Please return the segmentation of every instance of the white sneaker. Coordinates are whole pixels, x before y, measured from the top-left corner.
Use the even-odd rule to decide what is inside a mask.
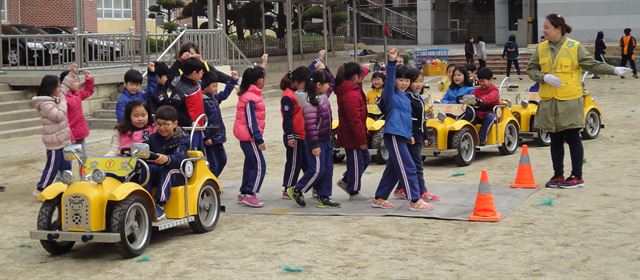
[[[371,199],[371,197],[364,195],[360,193],[358,193],[354,195],[350,195],[349,200],[350,201],[367,201]]]
[[[37,199],[41,193],[41,191],[37,189],[35,189],[32,193],[33,196]]]

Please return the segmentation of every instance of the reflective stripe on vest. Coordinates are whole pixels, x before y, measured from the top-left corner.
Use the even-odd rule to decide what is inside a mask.
[[[561,88],[555,88],[546,83],[540,83],[539,95],[542,100],[547,100],[553,98],[560,100],[570,100],[582,97],[582,85],[581,80],[582,70],[579,64],[578,57],[578,52],[579,42],[569,38],[567,38],[565,42],[558,51],[554,61],[552,57],[548,41],[541,43],[537,49],[541,71],[546,74],[552,74],[558,77],[562,82]]]
[[[205,72],[210,72],[210,69],[207,62],[205,61],[203,61],[204,66],[205,68]],[[182,69],[178,69],[180,77],[181,75],[182,77],[183,71]]]

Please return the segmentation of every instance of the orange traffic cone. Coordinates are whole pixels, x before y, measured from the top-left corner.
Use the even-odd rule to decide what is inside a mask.
[[[528,151],[528,146],[523,144],[522,149],[521,156],[517,173],[515,180],[510,186],[512,188],[531,188],[531,189],[540,187],[535,182],[533,172],[530,161]]]
[[[468,220],[473,221],[482,221],[495,222],[499,221],[501,216],[499,212],[496,210],[493,198],[486,169],[483,168],[477,196],[473,212]]]

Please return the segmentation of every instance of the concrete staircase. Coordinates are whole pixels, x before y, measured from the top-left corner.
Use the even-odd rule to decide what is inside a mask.
[[[14,90],[7,84],[0,84],[0,139],[4,139],[39,134],[42,129],[39,112],[32,108],[31,102],[31,98],[34,94],[26,91],[18,90]]]
[[[117,101],[120,95],[120,92],[115,92],[110,95],[109,101],[102,102],[102,108],[97,110],[93,114],[93,116],[87,119],[88,124],[90,129],[113,129],[116,124],[115,112]]]
[[[488,68],[492,70],[494,74],[498,74],[502,75],[506,74],[507,60],[502,58],[501,54],[488,54],[486,62]],[[526,68],[530,61],[531,54],[529,53],[520,52],[519,63],[522,77],[526,76]],[[462,65],[462,66],[466,65],[466,59],[464,55],[450,55],[448,62],[450,64]],[[514,75],[516,74],[515,68],[513,65],[511,69],[511,74]],[[479,66],[477,59],[475,61],[476,66]]]

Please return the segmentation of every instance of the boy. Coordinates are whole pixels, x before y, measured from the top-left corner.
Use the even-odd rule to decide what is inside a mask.
[[[223,145],[226,141],[226,129],[222,117],[220,107],[220,103],[227,99],[235,87],[235,79],[227,81],[224,91],[218,92],[218,76],[213,72],[207,72],[202,79],[204,109],[208,119],[208,125],[207,129],[204,133],[204,142],[207,159],[209,163],[209,167],[213,174],[218,177],[226,165],[227,157]]]
[[[469,64],[464,68],[466,68],[470,82],[471,81],[474,87],[478,85],[477,72],[477,67],[474,65],[476,64]]]
[[[204,112],[203,97],[203,93],[199,82],[202,78],[204,73],[204,65],[201,60],[192,57],[184,61],[181,69],[183,74],[173,90],[173,95],[178,95],[174,98],[182,100],[176,108],[179,116],[179,126],[186,127],[190,127],[195,120]]]
[[[155,74],[154,63],[150,62],[148,65],[148,72],[149,74],[147,87],[144,93],[140,91],[143,78],[141,73],[134,69],[128,70],[124,76],[124,84],[125,88],[116,105],[116,112],[117,122],[120,123],[124,117],[124,113],[126,105],[129,101],[136,100],[141,100],[149,104],[149,98],[153,92],[155,92],[157,85],[157,78]]]
[[[173,101],[171,94],[168,91],[170,85],[168,82],[169,73],[169,69],[165,62],[154,62],[154,69],[149,69],[155,72],[149,72],[149,75],[155,74],[157,78],[157,87],[155,91],[149,98],[152,111],[154,111],[158,108],[163,105],[169,105],[173,106],[174,99]]]
[[[480,139],[480,146],[484,146],[487,138],[487,134],[491,126],[495,121],[497,117],[493,113],[493,107],[499,104],[499,93],[497,87],[492,83],[493,73],[489,68],[481,68],[477,73],[479,87],[474,90],[473,94],[475,98],[477,108],[476,110],[476,117],[474,120],[474,124],[482,123],[479,137]]]
[[[181,185],[185,183],[183,178],[179,170],[182,160],[187,157],[188,142],[188,138],[177,124],[177,111],[173,107],[164,105],[158,108],[156,112],[156,122],[157,132],[150,135],[146,143],[149,144],[150,150],[158,156],[153,160],[148,160],[150,171],[150,180],[145,188],[150,192],[153,187],[157,187],[155,200],[158,221],[164,217],[164,206],[168,200],[170,195],[170,187],[177,185]]]

